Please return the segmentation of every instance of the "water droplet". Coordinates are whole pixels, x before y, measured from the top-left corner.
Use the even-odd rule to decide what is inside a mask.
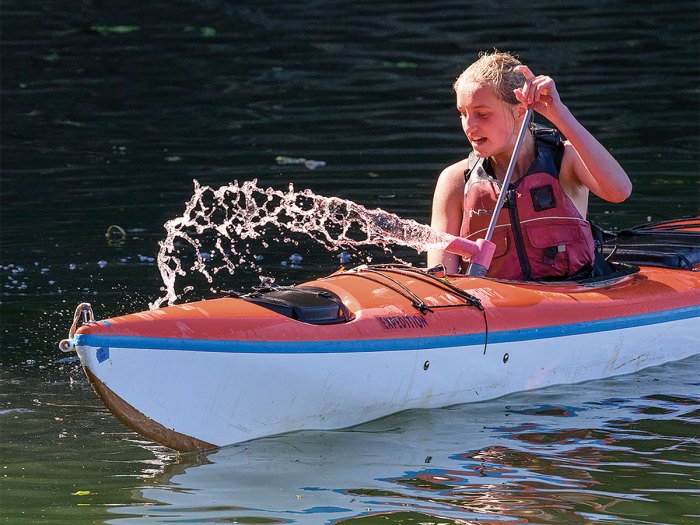
[[[305,167],[311,170],[326,166],[326,162],[323,161],[307,160],[304,163]]]

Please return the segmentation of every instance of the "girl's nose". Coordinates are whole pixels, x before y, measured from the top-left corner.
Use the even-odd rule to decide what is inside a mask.
[[[463,118],[463,128],[465,133],[470,133],[475,131],[476,129],[476,124],[474,120],[475,119],[470,119],[468,115]]]

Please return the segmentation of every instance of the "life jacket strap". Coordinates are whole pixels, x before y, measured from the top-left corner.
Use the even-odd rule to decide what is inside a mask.
[[[518,258],[523,275],[524,280],[528,281],[532,280],[532,271],[526,251],[519,219],[516,203],[516,189],[511,185],[506,194],[506,206],[508,210],[511,228]]]

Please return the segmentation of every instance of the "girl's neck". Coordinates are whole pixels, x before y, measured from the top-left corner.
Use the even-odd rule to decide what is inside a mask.
[[[511,182],[513,182],[525,175],[535,159],[535,151],[534,138],[531,133],[526,133],[524,140],[521,146],[512,177]],[[491,157],[490,162],[495,177],[500,181],[504,180],[512,155],[512,150],[505,155]]]

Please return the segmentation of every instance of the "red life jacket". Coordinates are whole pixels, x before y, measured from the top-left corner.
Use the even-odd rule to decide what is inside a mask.
[[[487,275],[496,278],[518,280],[535,280],[545,278],[565,277],[584,272],[593,267],[595,247],[590,225],[580,214],[559,183],[558,175],[563,149],[561,137],[557,131],[535,128],[535,160],[525,175],[507,188],[506,202],[497,222],[491,241],[496,244],[496,250]],[[464,213],[460,235],[472,240],[483,237],[489,225],[502,184],[491,175],[488,159],[477,158],[472,152],[470,156],[470,167],[465,172]],[[466,261],[461,265],[466,269]]]

